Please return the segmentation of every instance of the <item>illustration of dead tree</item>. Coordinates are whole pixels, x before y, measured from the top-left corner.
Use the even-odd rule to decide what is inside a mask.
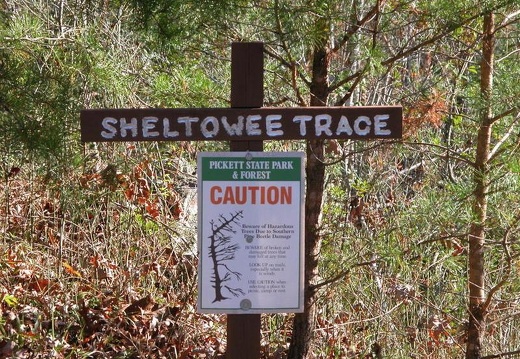
[[[242,274],[233,270],[228,266],[228,262],[234,260],[236,251],[240,248],[237,243],[232,243],[232,235],[236,233],[233,227],[239,224],[239,220],[243,218],[243,212],[239,211],[234,214],[230,214],[228,218],[223,215],[219,215],[217,223],[213,220],[210,221],[211,229],[209,252],[209,256],[212,260],[213,266],[213,273],[211,279],[215,293],[215,298],[213,302],[229,299],[223,295],[223,290],[227,290],[231,295],[235,296],[244,295],[243,289],[230,287],[227,283],[233,279],[240,280]]]

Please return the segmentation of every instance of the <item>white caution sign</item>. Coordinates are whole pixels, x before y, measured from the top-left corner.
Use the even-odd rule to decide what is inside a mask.
[[[303,312],[303,242],[303,220],[304,196],[303,153],[236,152],[216,153],[199,153],[198,160],[198,198],[199,208],[198,233],[199,255],[199,286],[198,311],[206,313],[252,314],[259,313]]]

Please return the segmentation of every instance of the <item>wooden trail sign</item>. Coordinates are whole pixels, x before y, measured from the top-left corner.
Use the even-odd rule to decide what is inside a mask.
[[[81,111],[80,117],[81,127],[81,141],[87,142],[136,141],[179,141],[220,140],[229,141],[231,151],[263,151],[263,140],[340,139],[397,139],[402,137],[402,106],[270,108],[263,108],[263,43],[232,43],[231,90],[231,108],[147,109],[89,109]],[[227,347],[226,358],[231,359],[256,359],[260,358],[261,320],[260,314],[228,314],[227,319]]]
[[[213,108],[191,109],[111,109],[85,110],[81,112],[81,137],[83,142],[102,141],[177,141],[221,140],[225,141],[248,140],[287,140],[324,138],[329,139],[337,138],[352,139],[400,138],[402,134],[401,120],[402,110],[401,106],[373,107],[317,107],[283,108]]]

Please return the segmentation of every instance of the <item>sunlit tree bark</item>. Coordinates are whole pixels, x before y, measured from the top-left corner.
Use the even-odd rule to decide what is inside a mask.
[[[313,324],[315,317],[315,292],[313,286],[318,274],[318,259],[321,245],[319,226],[324,187],[325,170],[324,155],[324,140],[311,140],[307,142],[306,158],[307,156],[306,175],[307,181],[305,207],[305,287],[304,312],[296,314],[293,325],[293,333],[288,357],[294,359],[307,357],[312,339]],[[310,106],[323,106],[327,103],[328,87],[329,53],[325,39],[321,46],[315,49],[312,66],[311,101]]]
[[[482,337],[485,325],[486,310],[484,306],[485,298],[485,273],[484,250],[486,231],[489,179],[489,157],[493,120],[491,101],[493,84],[494,50],[494,15],[492,13],[484,15],[484,24],[482,46],[481,73],[481,91],[483,102],[480,126],[478,132],[475,163],[473,211],[474,221],[471,225],[469,235],[469,265],[468,269],[469,281],[469,318],[468,337],[466,359],[476,359],[481,357],[482,347]]]

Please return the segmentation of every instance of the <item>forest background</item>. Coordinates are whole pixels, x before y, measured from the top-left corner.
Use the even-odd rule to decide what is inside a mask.
[[[238,41],[265,42],[265,106],[403,105],[405,134],[401,141],[298,141],[266,142],[265,150],[307,152],[306,247],[306,313],[262,315],[262,358],[488,358],[511,357],[520,354],[520,285],[519,276],[520,164],[518,149],[520,132],[520,4],[518,0],[474,1],[331,0],[327,1],[239,0],[209,1],[5,0],[0,3],[0,190],[0,358],[217,358],[226,355],[225,316],[196,313],[196,153],[228,149],[227,143],[80,143],[79,112],[83,108],[162,107],[229,107],[231,42]]]

